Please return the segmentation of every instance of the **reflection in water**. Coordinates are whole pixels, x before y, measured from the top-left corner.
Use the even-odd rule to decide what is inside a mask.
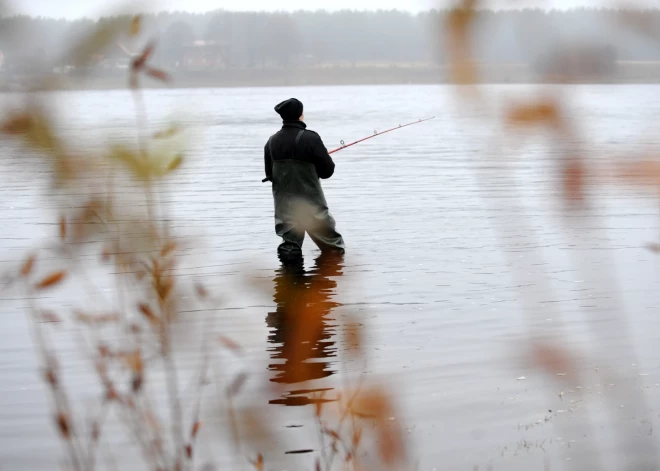
[[[282,259],[282,266],[276,272],[274,279],[274,300],[277,306],[275,311],[268,314],[266,321],[271,330],[268,340],[273,346],[269,348],[272,359],[277,361],[269,365],[269,369],[275,373],[271,381],[283,384],[291,384],[302,383],[327,377],[333,374],[330,359],[336,356],[336,346],[332,338],[335,326],[328,323],[330,312],[340,304],[331,300],[337,284],[334,278],[342,275],[343,255],[323,254],[316,259],[313,269],[305,271],[302,257]],[[269,403],[293,406],[305,405],[320,401],[310,397],[328,389],[299,389],[289,391],[285,396]]]

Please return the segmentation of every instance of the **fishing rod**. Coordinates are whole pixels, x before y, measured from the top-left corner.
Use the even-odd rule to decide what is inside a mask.
[[[343,140],[341,142],[340,140],[341,146],[333,150],[328,153],[330,155],[337,152],[357,144],[381,135],[400,129],[417,124],[431,120],[435,118],[435,116],[424,119],[420,119],[416,121],[403,125],[399,125],[390,129],[380,132],[374,131],[374,134],[371,135],[348,144],[345,144]],[[267,177],[262,180],[262,183],[269,181],[270,179]]]
[[[434,119],[435,117],[425,119],[421,119],[404,125],[400,125],[384,131],[380,132],[374,131],[374,134],[351,143],[345,145],[344,140],[340,141],[341,145],[342,146],[329,152],[331,154],[365,141],[373,138],[399,129],[417,124]]]

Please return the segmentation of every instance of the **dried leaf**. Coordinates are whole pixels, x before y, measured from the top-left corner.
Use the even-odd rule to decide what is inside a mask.
[[[636,183],[636,184],[649,185],[655,189],[660,183],[660,162],[653,160],[641,160],[631,163],[621,165],[618,174],[618,178]]]
[[[325,393],[326,392],[322,392],[320,396],[320,400],[319,400],[314,403],[315,409],[315,417],[320,418],[322,414],[322,412],[323,406],[326,401],[323,400]]]
[[[111,313],[99,315],[93,315],[87,314],[81,311],[74,310],[74,315],[76,320],[82,323],[89,325],[105,324],[110,323],[118,322],[120,318],[119,314],[115,313]]]
[[[225,336],[220,336],[219,339],[220,343],[226,348],[230,350],[237,355],[241,355],[243,352],[242,353],[242,348],[240,345],[230,338]]]
[[[160,319],[147,304],[141,303],[138,306],[138,307],[140,311],[147,319],[151,324],[155,326],[159,324],[160,324]]]
[[[147,75],[159,81],[164,82],[171,82],[171,77],[169,74],[162,70],[150,67],[147,67],[146,72]]]
[[[98,351],[99,355],[103,358],[108,358],[112,357],[112,353],[109,347],[106,345],[102,344],[98,346]]]
[[[577,381],[576,372],[578,368],[574,359],[567,350],[549,344],[537,343],[532,346],[531,358],[535,364],[548,373],[555,375],[559,373],[567,374],[567,378],[573,381]]]
[[[52,311],[43,311],[40,315],[40,321],[44,323],[60,323],[61,321],[60,317]]]
[[[202,284],[198,283],[195,285],[195,289],[198,296],[203,299],[208,297],[208,291]]]
[[[116,401],[120,400],[120,397],[116,390],[112,387],[110,387],[106,392],[106,400],[109,401]]]
[[[107,366],[105,362],[100,360],[96,360],[98,361],[95,361],[95,369],[98,375],[103,378],[107,376]]]
[[[566,199],[570,201],[584,201],[585,197],[584,192],[584,184],[586,171],[584,164],[579,160],[573,159],[564,165],[562,171],[563,193]]]
[[[656,254],[660,253],[660,244],[656,243],[650,243],[646,245],[646,248],[650,251]]]
[[[109,262],[111,258],[111,255],[110,248],[106,246],[106,247],[103,248],[102,256],[102,260],[105,262]]]
[[[59,149],[59,144],[51,125],[43,110],[35,108],[34,109],[16,114],[7,119],[2,125],[2,131],[8,135],[22,136],[26,144],[34,149],[47,152],[52,153]],[[58,155],[60,162],[62,157]]]
[[[251,463],[257,471],[263,471],[264,469],[264,459],[262,454],[259,454],[255,460],[251,460]]]
[[[334,439],[334,440],[338,441],[340,440],[340,436],[339,433],[333,430],[326,428],[324,428],[323,431],[326,435],[328,435]]]
[[[142,19],[141,15],[137,15],[132,18],[130,29],[130,33],[131,37],[134,37],[140,34],[141,29]]]
[[[561,119],[559,109],[555,101],[542,99],[535,102],[523,105],[516,106],[510,109],[507,114],[506,119],[509,125],[521,127],[522,126],[534,125],[538,124],[558,127],[561,123]]]
[[[28,258],[24,263],[22,267],[21,266],[20,275],[23,277],[27,277],[32,272],[36,259],[36,254],[31,254]]]
[[[168,172],[172,172],[180,167],[183,161],[183,156],[181,155],[177,155],[171,162],[168,166],[167,168]]]
[[[165,257],[175,250],[176,250],[177,246],[176,242],[172,241],[169,241],[163,248],[160,253],[162,257]]]
[[[352,323],[347,326],[346,331],[346,340],[347,346],[350,351],[359,352],[361,351],[362,341],[362,335],[361,324],[357,323]]]
[[[59,224],[59,232],[60,238],[61,240],[65,240],[67,233],[67,223],[66,219],[63,215],[60,219]]]
[[[137,72],[144,68],[146,64],[154,50],[155,44],[154,42],[149,42],[146,46],[141,55],[134,60],[132,64],[132,71]]]
[[[390,400],[381,389],[373,387],[369,390],[362,392],[352,401],[351,408],[351,413],[357,416],[381,419],[392,415],[391,412],[392,408]]]
[[[123,353],[119,355],[120,358],[127,368],[128,368],[135,374],[142,374],[144,365],[143,364],[141,353],[139,350],[135,350],[135,351],[127,353]]]
[[[32,129],[34,122],[33,117],[28,113],[21,113],[13,116],[8,119],[3,123],[1,128],[3,133],[11,135],[20,135],[28,133]]]
[[[380,455],[385,463],[390,464],[394,463],[396,461],[403,459],[404,455],[404,448],[403,441],[398,429],[394,429],[382,423],[378,430],[379,431],[378,438],[378,444]]]
[[[359,446],[362,436],[362,430],[361,428],[356,426],[353,430],[352,439],[352,445],[355,449]]]
[[[140,372],[139,374],[135,374],[132,379],[131,386],[133,393],[137,394],[141,391],[143,383],[143,376]]]
[[[56,375],[53,369],[48,367],[45,371],[44,375],[47,383],[53,388],[57,387],[58,382],[57,379]]]
[[[166,300],[169,296],[174,285],[174,280],[170,277],[163,279],[158,283],[157,290],[159,296],[162,301]]]
[[[38,283],[37,283],[35,287],[40,290],[49,288],[54,286],[58,284],[63,281],[67,274],[65,271],[59,271],[54,273],[53,273],[43,279]]]
[[[59,414],[56,419],[57,425],[60,433],[64,439],[69,440],[71,437],[71,430],[69,422],[67,416],[63,414]]]
[[[91,437],[94,442],[98,442],[100,438],[101,432],[100,426],[98,422],[93,422],[92,427]]]

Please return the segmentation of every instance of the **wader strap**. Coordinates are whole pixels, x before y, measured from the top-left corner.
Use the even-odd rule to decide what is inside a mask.
[[[305,131],[303,128],[297,135],[295,141],[295,146],[297,149],[297,147],[302,136]],[[268,141],[268,147],[271,159],[273,159],[272,142],[272,136]]]
[[[298,145],[301,137],[305,131],[303,128],[297,135],[295,141],[296,148]]]

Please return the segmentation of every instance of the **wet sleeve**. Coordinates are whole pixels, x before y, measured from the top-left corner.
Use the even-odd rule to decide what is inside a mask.
[[[271,178],[272,178],[272,159],[270,153],[269,143],[267,142],[264,149],[264,157],[265,173],[266,177]]]
[[[314,162],[319,178],[324,179],[328,179],[334,174],[335,166],[333,161],[321,139],[317,134],[313,134],[313,140],[312,145],[314,158]]]

